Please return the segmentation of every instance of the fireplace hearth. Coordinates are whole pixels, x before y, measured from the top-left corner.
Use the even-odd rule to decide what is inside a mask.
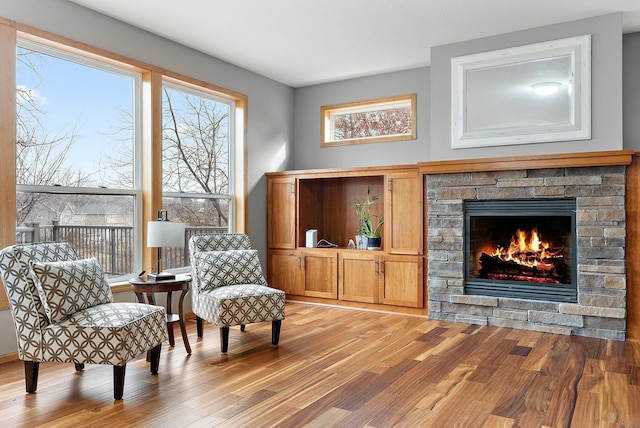
[[[564,199],[486,200],[469,200],[464,202],[465,222],[465,293],[471,295],[497,296],[550,301],[577,302],[575,245],[576,213],[576,202],[574,198]]]

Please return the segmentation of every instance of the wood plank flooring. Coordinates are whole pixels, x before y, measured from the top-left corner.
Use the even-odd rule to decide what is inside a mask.
[[[640,341],[619,342],[429,320],[417,317],[304,304],[290,302],[287,306],[279,347],[270,346],[270,323],[248,325],[244,334],[236,327],[231,329],[229,355],[220,355],[218,329],[205,324],[205,338],[197,341],[194,322],[187,323],[193,354],[188,357],[177,333],[175,349],[163,346],[159,375],[150,375],[144,357],[128,364],[123,401],[112,400],[112,369],[108,366],[89,366],[79,375],[70,364],[42,363],[37,394],[25,394],[22,362],[0,364],[0,427],[63,427],[67,426],[116,427],[531,427],[640,427]]]

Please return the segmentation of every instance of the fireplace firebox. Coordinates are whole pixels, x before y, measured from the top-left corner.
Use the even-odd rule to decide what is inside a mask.
[[[576,200],[569,198],[559,199],[494,200],[469,200],[464,202],[465,224],[465,294],[476,295],[565,302],[577,302],[576,259]]]

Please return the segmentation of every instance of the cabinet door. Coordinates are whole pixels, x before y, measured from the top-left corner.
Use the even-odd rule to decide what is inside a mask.
[[[339,270],[340,274],[339,281],[339,298],[345,300],[372,303],[378,303],[378,272],[379,266],[378,257],[372,251],[371,254],[364,251],[351,251],[342,251],[339,257],[340,263]]]
[[[380,270],[380,301],[385,304],[412,307],[423,307],[423,256],[401,256],[387,255],[382,258],[382,262]]]
[[[296,219],[296,178],[282,177],[276,178],[268,178],[267,185],[267,200],[268,248],[292,249],[296,248],[296,237],[295,233]]]
[[[387,190],[385,220],[386,229],[385,250],[390,253],[399,254],[422,254],[422,183],[421,176],[416,172],[389,174],[387,178]]]
[[[338,292],[337,281],[338,283],[337,266],[338,255],[336,251],[328,250],[318,250],[311,252],[303,251],[303,261],[305,274],[304,285],[304,296],[337,299]]]
[[[269,281],[270,286],[283,290],[286,294],[297,295],[304,295],[304,274],[301,257],[297,251],[274,250],[270,250],[268,263]]]

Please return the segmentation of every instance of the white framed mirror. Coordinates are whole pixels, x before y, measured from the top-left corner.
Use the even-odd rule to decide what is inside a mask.
[[[477,147],[591,139],[591,39],[590,34],[576,37],[451,58],[452,88],[452,110],[451,115],[452,149]]]

